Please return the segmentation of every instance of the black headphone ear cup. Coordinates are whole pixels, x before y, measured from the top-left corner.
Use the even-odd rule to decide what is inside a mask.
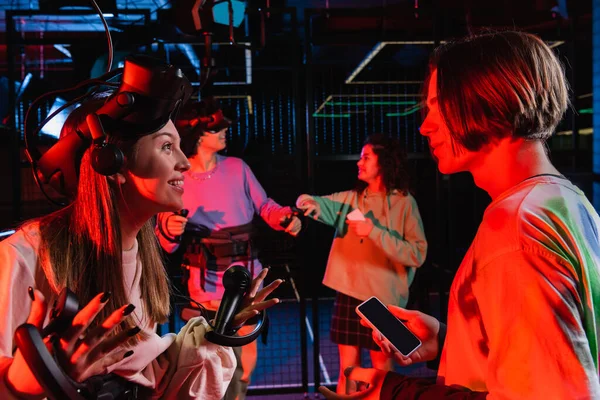
[[[118,173],[124,164],[124,156],[121,150],[113,143],[104,143],[104,144],[96,146],[92,149],[91,156],[91,161],[93,169],[101,175],[109,176]]]

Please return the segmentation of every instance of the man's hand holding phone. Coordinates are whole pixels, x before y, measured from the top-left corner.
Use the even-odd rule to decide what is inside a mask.
[[[407,366],[416,363],[429,361],[435,359],[438,355],[438,334],[440,327],[439,321],[433,317],[418,311],[405,309],[397,306],[389,305],[388,308],[392,315],[401,320],[404,324],[422,343],[420,347],[407,357],[398,351],[395,351],[388,341],[376,330],[373,330],[372,337],[376,343],[388,357],[392,358],[402,366]],[[361,319],[360,323],[364,326],[372,328],[367,322]]]
[[[422,344],[420,340],[405,324],[392,314],[384,304],[376,297],[372,297],[357,306],[356,311],[359,316],[373,329],[377,331],[387,340],[391,350],[401,353],[404,357],[408,357],[419,348]]]

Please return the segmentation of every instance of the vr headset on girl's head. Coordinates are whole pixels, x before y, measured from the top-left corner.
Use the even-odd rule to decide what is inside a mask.
[[[114,174],[121,168],[124,158],[120,150],[108,142],[107,136],[120,134],[123,138],[141,136],[155,132],[165,126],[170,119],[174,121],[180,108],[189,98],[192,91],[191,85],[180,69],[152,57],[141,55],[127,57],[124,68],[109,73],[98,79],[86,81],[65,92],[89,85],[98,86],[111,85],[110,80],[121,74],[121,80],[118,88],[99,109],[81,118],[75,132],[67,132],[55,145],[42,155],[36,147],[37,133],[52,116],[48,117],[37,129],[29,131],[25,129],[27,154],[32,164],[38,183],[49,184],[61,194],[70,195],[75,193],[78,175],[77,155],[90,145],[94,146],[92,157],[92,165],[97,172],[106,175]],[[65,108],[81,98],[77,98],[64,106]],[[85,97],[90,97],[94,92],[90,92]],[[42,98],[34,102],[31,107]]]

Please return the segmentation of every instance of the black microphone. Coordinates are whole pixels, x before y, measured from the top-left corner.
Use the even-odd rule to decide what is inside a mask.
[[[214,327],[214,331],[219,334],[230,334],[226,331],[231,329],[230,325],[241,304],[241,301],[249,288],[250,288],[251,280],[250,274],[245,267],[238,265],[234,265],[225,271],[223,278],[223,285],[225,289],[224,294],[215,319]]]

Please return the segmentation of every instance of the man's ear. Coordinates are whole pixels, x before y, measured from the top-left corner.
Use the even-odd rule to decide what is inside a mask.
[[[107,177],[108,181],[119,185],[125,184],[126,180],[125,176],[122,172],[118,172],[118,173],[108,176]]]

